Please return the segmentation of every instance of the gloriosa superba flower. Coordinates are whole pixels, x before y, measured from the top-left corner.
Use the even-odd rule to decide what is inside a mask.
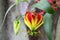
[[[29,11],[27,12],[26,13],[24,17],[24,21],[25,23],[31,31],[34,31],[40,27],[43,23],[43,17],[40,13],[30,12]]]

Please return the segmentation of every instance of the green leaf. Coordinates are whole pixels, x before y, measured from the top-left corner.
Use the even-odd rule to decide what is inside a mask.
[[[55,14],[55,12],[52,8],[51,5],[46,1],[48,0],[40,0],[39,2],[33,5],[33,7],[39,8],[39,9],[43,10],[48,13]]]
[[[18,34],[21,22],[20,24],[20,20],[14,20],[13,25],[14,31],[16,35]]]
[[[52,40],[52,30],[51,32],[52,28],[52,14],[46,13],[44,17],[44,27],[45,33],[48,38],[48,40]]]
[[[24,0],[15,0],[16,5],[23,1]]]
[[[15,3],[18,4],[19,4],[19,2],[25,1],[23,2],[28,2],[28,0],[15,0]]]
[[[19,0],[15,0],[15,3],[18,4],[19,2]]]
[[[28,2],[28,0],[24,0],[24,2]]]

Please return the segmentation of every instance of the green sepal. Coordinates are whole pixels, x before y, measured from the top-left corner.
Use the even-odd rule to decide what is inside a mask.
[[[32,36],[37,36],[38,32],[34,31],[30,31],[28,34]]]

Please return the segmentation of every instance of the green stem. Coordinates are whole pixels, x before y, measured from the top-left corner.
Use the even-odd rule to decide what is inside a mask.
[[[31,30],[30,33],[31,36],[34,36],[38,33],[34,31],[36,30]]]
[[[1,25],[2,27],[4,23],[7,15],[9,12],[16,4],[15,3],[11,5],[6,12],[3,20]]]

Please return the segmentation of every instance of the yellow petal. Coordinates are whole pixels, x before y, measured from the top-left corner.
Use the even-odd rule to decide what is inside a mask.
[[[24,19],[25,24],[31,29],[29,30],[33,30],[31,28],[31,24],[26,20]]]
[[[34,25],[35,25],[34,19],[32,19],[32,29],[34,29]]]
[[[44,22],[43,21],[38,25],[37,26],[35,29],[35,30],[41,26]]]

